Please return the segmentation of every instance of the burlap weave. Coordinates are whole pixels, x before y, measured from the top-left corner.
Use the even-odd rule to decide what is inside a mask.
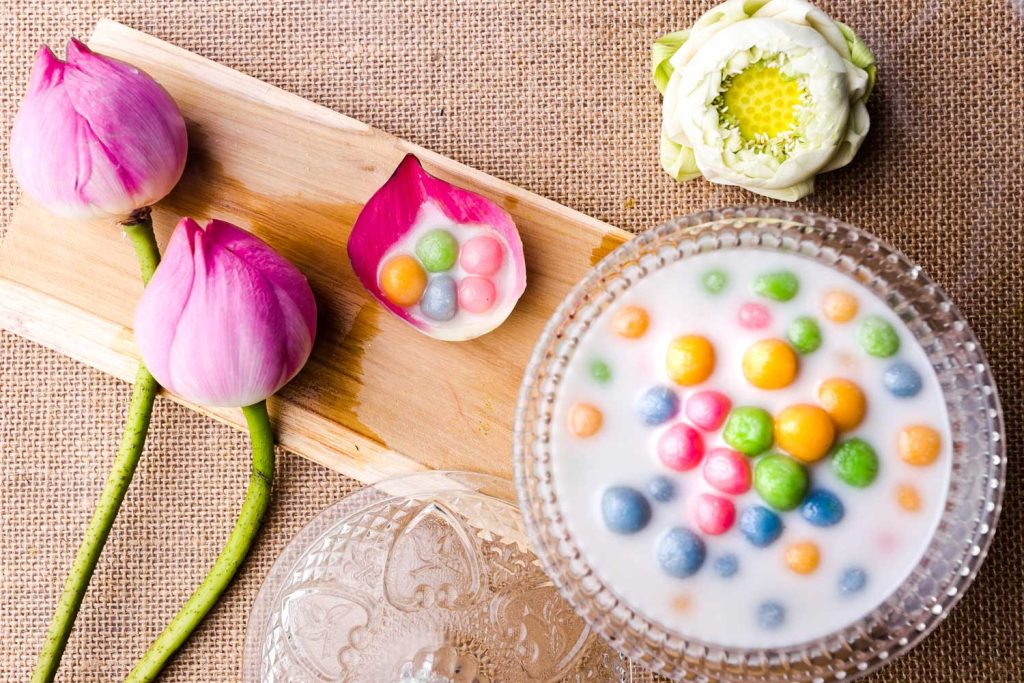
[[[61,44],[70,34],[85,37],[98,17],[111,17],[624,228],[640,231],[678,213],[757,199],[699,181],[677,186],[657,165],[658,97],[648,78],[648,46],[657,35],[688,25],[709,2],[686,0],[591,2],[584,1],[376,0],[369,2],[130,0],[1,0],[0,4],[2,124],[0,223],[5,224],[18,194],[7,164],[6,139],[38,43]],[[875,682],[1024,681],[1024,546],[1020,497],[1024,402],[1021,358],[1024,317],[1024,155],[1024,12],[1020,0],[829,0],[823,8],[856,28],[878,54],[880,75],[868,142],[853,166],[825,177],[805,206],[849,220],[892,241],[927,269],[953,295],[985,345],[1003,393],[1010,458],[1006,506],[990,559],[960,606],[924,644],[871,679]],[[128,395],[125,385],[4,332],[0,348],[0,680],[25,681],[68,566],[117,444]],[[67,651],[61,681],[118,681],[212,561],[238,508],[247,476],[247,443],[244,437],[160,399],[145,456],[100,565]],[[225,599],[168,670],[164,681],[237,681],[248,608],[263,576],[286,540],[321,508],[353,489],[356,483],[282,452],[274,506],[258,549]]]

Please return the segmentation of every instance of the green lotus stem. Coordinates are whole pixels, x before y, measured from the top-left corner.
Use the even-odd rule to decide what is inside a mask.
[[[253,545],[270,500],[274,466],[274,440],[265,400],[242,409],[248,425],[252,446],[252,464],[249,484],[239,517],[226,544],[203,581],[131,671],[124,683],[138,683],[152,681],[157,677],[170,657],[177,651],[214,605],[227,588]]]
[[[143,283],[148,284],[159,263],[161,258],[158,245],[152,228],[151,211],[148,206],[133,213],[127,222],[122,225],[124,231],[132,242],[140,268]]]
[[[31,680],[35,683],[48,683],[54,679],[85,593],[140,458],[148,431],[152,407],[160,386],[141,362],[137,372],[120,447],[73,563],[61,594]],[[153,232],[149,209],[145,208],[134,213],[122,227],[134,245],[144,283],[148,283],[160,260],[159,248]]]

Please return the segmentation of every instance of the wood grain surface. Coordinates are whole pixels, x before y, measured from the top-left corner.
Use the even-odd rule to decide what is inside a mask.
[[[227,219],[261,236],[308,275],[319,304],[319,334],[310,364],[271,402],[282,446],[364,482],[426,468],[468,470],[510,477],[512,428],[516,393],[527,360],[546,320],[565,294],[597,262],[630,234],[120,24],[105,20],[98,24],[89,43],[93,49],[143,68],[172,94],[188,122],[190,157],[182,182],[153,212],[157,235],[163,246],[180,216]],[[344,255],[347,236],[363,204],[408,152],[418,155],[428,172],[492,198],[510,212],[521,231],[528,268],[527,291],[505,325],[477,340],[458,343],[430,340],[388,313],[361,288]],[[132,250],[115,225],[106,222],[76,223],[55,218],[26,198],[17,209],[0,248],[0,326],[125,380],[132,380],[137,356],[130,328],[134,307],[142,288]],[[192,407],[243,429],[240,411]]]

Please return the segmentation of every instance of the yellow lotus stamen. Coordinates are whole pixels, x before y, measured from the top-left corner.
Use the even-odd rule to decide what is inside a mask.
[[[732,78],[724,95],[725,108],[729,116],[734,119],[742,137],[747,140],[754,140],[762,136],[771,139],[795,126],[797,119],[797,108],[805,95],[799,81],[782,76],[778,68],[759,63],[751,66]]]

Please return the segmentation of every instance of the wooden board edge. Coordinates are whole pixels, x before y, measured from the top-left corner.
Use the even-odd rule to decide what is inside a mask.
[[[27,339],[126,382],[134,381],[139,359],[130,329],[79,309],[67,303],[9,280],[0,278],[0,328]],[[287,450],[365,483],[372,483],[386,478],[427,470],[425,466],[400,453],[386,448],[331,421],[313,414],[283,399],[275,398],[268,403],[278,431],[278,443]],[[246,426],[240,410],[200,406],[163,391],[163,395],[180,404],[244,432]]]
[[[167,52],[176,58],[185,60],[202,70],[229,76],[245,86],[231,91],[251,100],[254,93],[259,93],[258,101],[265,104],[280,101],[282,107],[299,112],[310,119],[334,128],[374,132],[392,140],[398,150],[416,155],[429,164],[431,171],[440,170],[457,177],[469,179],[479,186],[488,188],[491,193],[509,197],[521,203],[531,204],[546,212],[592,231],[598,236],[613,235],[626,242],[635,235],[569,207],[410,142],[280,88],[113,20],[105,18],[96,22],[89,45],[102,49],[106,45],[115,46],[120,42],[132,41],[145,44],[156,50]],[[218,83],[223,83],[225,79],[218,79]]]

